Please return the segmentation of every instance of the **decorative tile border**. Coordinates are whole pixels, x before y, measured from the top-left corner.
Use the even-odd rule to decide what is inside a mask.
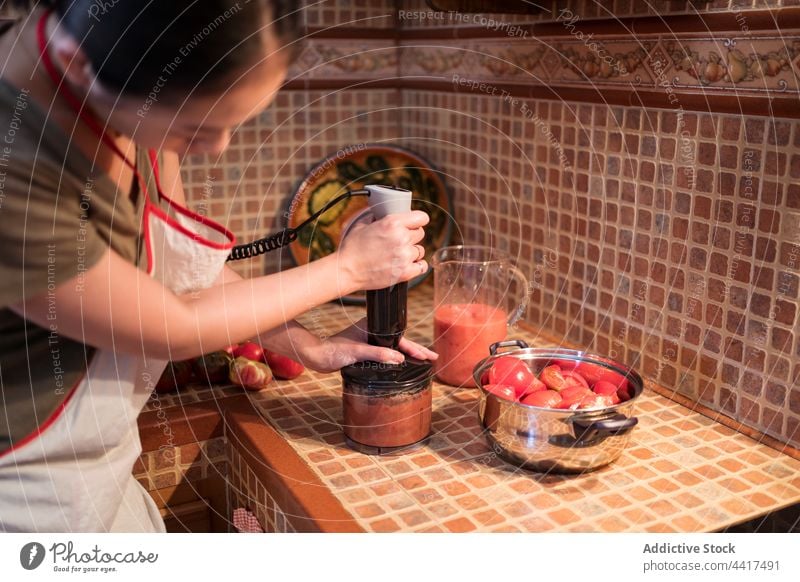
[[[512,35],[511,26],[519,26],[531,23],[547,23],[556,20],[560,12],[568,11],[589,22],[628,19],[668,18],[675,19],[685,16],[713,17],[723,12],[735,12],[748,19],[749,13],[797,6],[796,0],[686,0],[682,2],[673,0],[652,0],[645,2],[634,0],[609,0],[601,3],[596,0],[552,0],[548,2],[536,2],[545,9],[537,14],[470,13],[434,14],[423,0],[403,0],[398,8],[406,13],[397,19],[404,30],[449,29],[470,29],[483,28]]]
[[[716,90],[746,94],[800,94],[800,30],[785,30],[779,35],[765,33],[718,36],[676,35],[637,35],[636,39],[609,35],[587,35],[585,41],[555,37],[542,37],[535,39],[475,39],[448,41],[402,40],[398,56],[393,41],[338,39],[310,40],[298,60],[291,68],[287,81],[297,88],[300,80],[334,82],[366,80],[387,81],[397,78],[398,68],[404,77],[421,77],[431,81],[451,81],[455,75],[464,79],[546,86],[554,84],[597,89],[616,88],[627,90],[669,88],[676,90]]]
[[[376,88],[412,86],[416,89],[465,91],[465,84],[491,83],[491,89],[519,96],[622,104],[639,103],[651,106],[669,108],[679,104],[686,109],[763,114],[771,109],[781,116],[800,116],[795,102],[800,93],[800,29],[796,28],[800,10],[792,28],[783,27],[780,31],[749,29],[745,20],[734,22],[736,30],[711,33],[664,31],[659,33],[637,32],[621,27],[624,34],[610,33],[599,24],[581,20],[577,26],[569,20],[549,23],[546,34],[512,36],[497,33],[486,37],[446,38],[453,30],[429,28],[430,38],[420,38],[411,31],[401,32],[397,47],[393,38],[375,39],[373,29],[366,29],[364,39],[310,37],[303,53],[291,69],[285,89],[346,89],[355,85]]]
[[[708,87],[728,89],[747,89],[762,92],[773,91],[795,93],[799,92],[798,75],[800,68],[800,31],[787,31],[786,36],[742,37],[731,37],[723,39],[699,38],[688,40],[660,40],[660,46],[672,62],[662,72],[667,75],[674,75],[672,82],[673,87],[689,88]],[[651,62],[657,62],[659,55],[651,53]]]
[[[358,80],[380,78],[393,78],[397,76],[398,57],[394,39],[374,40],[333,39],[331,38],[307,40],[299,57],[292,65],[287,75],[287,83],[294,83],[301,80],[329,79],[327,80]]]
[[[401,2],[397,16],[400,44],[399,55],[392,56],[391,30],[386,30],[386,41],[375,39],[375,28],[348,29],[355,38],[362,34],[363,40],[343,39],[335,34],[336,27],[314,31],[302,59],[293,67],[286,90],[341,89],[366,84],[374,89],[410,84],[415,90],[446,90],[463,91],[463,87],[452,85],[455,78],[476,83],[489,81],[500,91],[519,96],[628,105],[632,103],[668,108],[680,102],[684,109],[759,114],[772,110],[783,116],[800,116],[795,100],[800,94],[800,30],[796,29],[799,16],[794,0],[686,2],[643,3],[618,0],[602,5],[582,0],[554,3],[542,14],[537,16],[452,14],[439,18],[420,0]]]
[[[675,92],[679,103],[681,91],[701,91],[710,98],[713,93],[741,95],[800,95],[800,30],[784,31],[784,35],[709,37],[685,36],[640,36],[636,40],[596,36],[588,43],[555,39],[518,40],[512,43],[504,40],[474,39],[455,43],[423,41],[403,41],[401,45],[401,69],[404,76],[458,84],[487,82],[497,85],[508,83],[530,86],[583,88],[600,92],[608,88],[635,91],[645,89]]]
[[[183,388],[177,396],[185,396],[183,389],[202,401],[167,406],[162,400],[150,400],[153,408],[142,411],[137,420],[142,448],[145,453],[163,449],[168,449],[219,437],[223,435],[221,411],[224,398],[222,392],[234,389],[230,387],[207,387],[204,392],[196,386]],[[243,391],[237,387],[234,391],[239,394]]]

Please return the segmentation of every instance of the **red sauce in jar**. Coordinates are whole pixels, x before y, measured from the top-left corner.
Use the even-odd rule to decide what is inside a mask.
[[[440,355],[435,364],[436,377],[440,381],[455,386],[471,385],[473,369],[478,362],[489,355],[489,346],[493,343],[504,340],[507,333],[507,313],[502,309],[479,303],[461,304],[443,304],[434,312],[434,351]]]
[[[407,391],[368,394],[349,392],[346,388],[343,395],[344,432],[352,440],[360,444],[375,447],[400,447],[413,444],[427,437],[430,431],[431,421],[432,391],[429,385]]]
[[[358,362],[342,369],[343,391],[343,428],[352,448],[368,454],[389,454],[394,449],[404,449],[423,441],[430,434],[431,422],[432,392],[431,388],[433,367],[431,362],[418,360],[408,356],[402,364],[397,365],[372,362]]]

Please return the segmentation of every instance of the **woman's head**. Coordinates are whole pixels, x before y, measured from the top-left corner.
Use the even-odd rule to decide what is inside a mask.
[[[50,50],[71,83],[84,91],[90,104],[116,129],[133,136],[140,144],[182,151],[217,151],[227,143],[226,131],[266,106],[282,82],[288,65],[296,49],[300,26],[300,7],[284,0],[51,0],[38,3],[51,6],[54,10]]]

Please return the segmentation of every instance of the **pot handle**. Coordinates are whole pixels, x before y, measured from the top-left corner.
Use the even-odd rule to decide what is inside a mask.
[[[627,417],[622,414],[616,414],[610,417],[601,419],[577,418],[572,421],[574,434],[576,439],[582,441],[589,441],[599,437],[605,437],[624,434],[629,431],[638,424],[638,418],[634,417]]]
[[[523,340],[515,339],[517,340],[508,340],[494,343],[490,345],[489,351],[492,356],[496,355],[497,351],[502,348],[511,347],[516,347],[520,349],[526,349],[530,346]]]

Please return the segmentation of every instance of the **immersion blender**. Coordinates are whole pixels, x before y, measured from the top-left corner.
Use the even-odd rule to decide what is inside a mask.
[[[348,446],[366,454],[395,454],[412,450],[424,443],[430,433],[432,400],[431,383],[433,372],[432,363],[407,357],[402,364],[386,364],[378,362],[359,362],[341,369],[343,384],[343,428]],[[407,324],[407,281],[386,288],[367,292],[367,327],[369,344],[397,350]],[[380,219],[391,214],[409,212],[411,208],[412,191],[388,186],[372,185],[364,187],[369,191],[369,206],[374,218]]]

